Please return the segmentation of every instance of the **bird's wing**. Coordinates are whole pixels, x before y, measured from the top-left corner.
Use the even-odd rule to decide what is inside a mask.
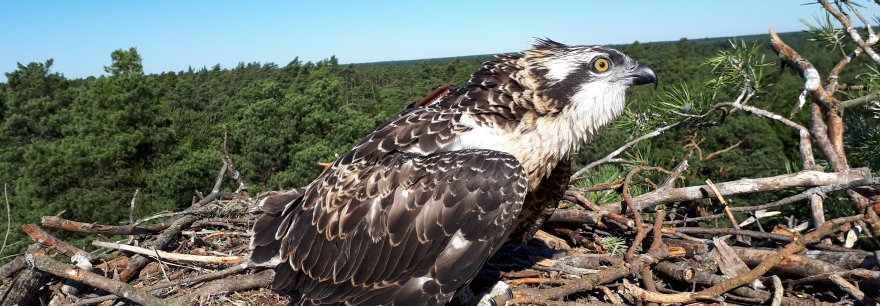
[[[269,261],[273,256],[283,261],[277,268],[274,288],[297,291],[313,302],[347,302],[353,304],[387,304],[408,305],[442,303],[457,289],[471,278],[509,234],[512,223],[521,207],[527,188],[527,179],[519,162],[509,154],[488,150],[462,150],[423,156],[398,153],[389,155],[375,163],[361,162],[337,165],[309,186],[301,195],[286,195],[291,202],[279,207],[263,207],[265,214],[255,224],[253,261]]]

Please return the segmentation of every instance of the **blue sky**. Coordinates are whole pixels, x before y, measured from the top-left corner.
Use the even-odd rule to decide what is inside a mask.
[[[273,62],[284,65],[297,56],[303,60],[315,61],[334,55],[343,63],[352,63],[442,57],[517,51],[527,48],[533,37],[548,37],[568,44],[607,44],[657,41],[764,33],[770,28],[780,31],[803,30],[800,18],[811,19],[820,9],[815,5],[801,5],[809,0],[665,1],[516,1],[446,1],[430,4],[426,1],[152,1],[31,1],[0,2],[0,73],[15,70],[17,62],[26,63],[54,58],[54,70],[72,78],[102,74],[114,49],[136,47],[142,56],[146,72],[176,71],[218,64],[230,68],[241,62]],[[872,4],[866,15],[877,15],[877,11]]]

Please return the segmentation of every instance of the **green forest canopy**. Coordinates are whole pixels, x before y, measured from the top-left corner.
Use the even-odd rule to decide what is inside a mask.
[[[38,222],[40,217],[66,211],[66,218],[113,224],[128,221],[129,202],[135,189],[142,190],[137,200],[136,217],[189,206],[197,190],[209,190],[220,164],[219,153],[228,152],[252,192],[299,187],[311,181],[322,169],[315,163],[333,161],[374,127],[442,84],[462,84],[489,56],[481,56],[349,65],[339,65],[335,57],[315,63],[293,60],[285,65],[244,63],[230,69],[215,67],[145,75],[137,49],[113,50],[106,76],[70,79],[52,70],[53,60],[18,65],[18,70],[6,73],[8,83],[0,83],[0,177],[12,209],[12,242],[23,241],[20,224]],[[796,132],[771,121],[741,114],[730,116],[723,125],[703,130],[680,129],[630,150],[630,157],[669,168],[686,155],[688,138],[696,132],[702,148],[712,152],[743,141],[739,147],[714,159],[703,161],[692,159],[692,183],[710,178],[717,181],[771,175],[798,170]],[[702,85],[713,77],[704,62],[719,51],[731,47],[727,38],[616,45],[631,57],[653,65],[662,82],[659,90],[639,89],[630,94],[628,109],[645,112],[671,91],[685,89],[714,103],[733,98],[709,91]],[[769,68],[771,84],[752,103],[781,114],[790,114],[803,85],[801,78],[790,71]],[[880,142],[880,134],[874,118],[851,111],[847,117],[858,142],[849,143],[854,165],[880,169],[868,143]],[[608,129],[574,157],[575,167],[602,157],[638,133],[619,125]],[[804,33],[788,33],[782,37],[814,62],[822,72],[827,70],[841,54],[809,43]],[[771,64],[776,58],[766,45],[767,35],[739,37],[749,43],[760,43]],[[22,242],[9,247],[6,253],[20,251],[26,245]],[[804,111],[797,113],[794,119],[805,123],[808,119]]]

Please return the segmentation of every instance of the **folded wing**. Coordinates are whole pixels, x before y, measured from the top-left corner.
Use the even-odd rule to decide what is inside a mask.
[[[509,154],[488,150],[461,150],[424,156],[402,153],[388,154],[378,160],[338,164],[300,193],[293,192],[266,199],[261,206],[265,214],[255,224],[253,262],[279,261],[274,285],[276,289],[302,295],[302,302],[309,304],[324,304],[328,303],[406,305],[445,303],[458,288],[470,280],[510,233],[512,223],[522,206],[527,186],[525,174],[519,162]]]

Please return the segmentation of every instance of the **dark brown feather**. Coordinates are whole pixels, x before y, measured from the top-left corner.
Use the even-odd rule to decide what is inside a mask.
[[[471,279],[478,269],[508,236],[515,214],[501,214],[501,210],[518,211],[527,191],[525,173],[515,158],[504,153],[484,149],[437,153],[426,157],[400,153],[389,154],[376,165],[366,162],[334,166],[307,189],[299,200],[301,204],[283,211],[284,217],[293,216],[292,223],[278,251],[284,261],[278,268],[274,288],[303,295],[304,301],[317,304],[342,302],[405,305],[412,300],[445,302],[461,286]],[[357,173],[365,180],[349,189],[336,187],[352,178],[344,175],[348,170]],[[261,231],[276,232],[270,228],[280,216],[274,216],[273,222],[261,221],[258,227]],[[342,221],[355,223],[340,226]]]

